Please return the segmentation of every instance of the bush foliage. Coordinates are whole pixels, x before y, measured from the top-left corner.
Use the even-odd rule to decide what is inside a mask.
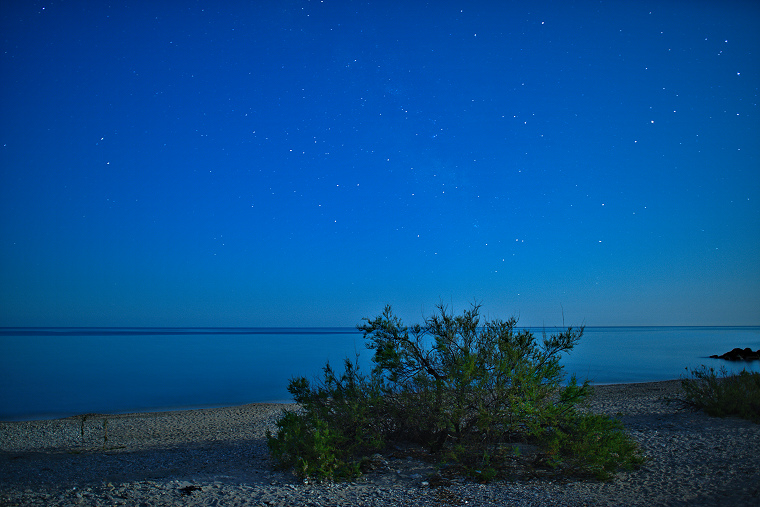
[[[735,415],[760,424],[760,373],[743,370],[737,375],[729,375],[724,366],[718,372],[703,365],[690,371],[691,378],[682,377],[681,382],[686,398],[687,403],[698,409],[703,409],[708,415],[720,417]]]
[[[282,468],[294,468],[299,475],[331,480],[359,476],[369,456],[399,442],[422,445],[446,463],[453,464],[476,479],[486,480],[505,475],[519,442],[541,448],[541,462],[546,469],[607,479],[618,469],[641,463],[637,450],[619,423],[604,416],[581,413],[576,407],[591,393],[588,381],[579,384],[573,376],[565,386],[560,354],[571,351],[583,334],[583,327],[567,329],[538,341],[529,330],[515,330],[516,318],[481,322],[477,303],[457,317],[442,306],[422,324],[406,328],[387,306],[381,315],[358,326],[373,353],[374,367],[368,376],[361,372],[357,362],[345,361],[344,372],[338,376],[328,363],[324,369],[324,378],[313,385],[303,377],[292,379],[288,389],[302,410],[285,414],[278,422],[276,435],[268,434],[268,443],[275,462]]]

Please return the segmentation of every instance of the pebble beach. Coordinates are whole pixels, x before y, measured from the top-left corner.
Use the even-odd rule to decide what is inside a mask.
[[[117,506],[381,506],[402,505],[425,506],[457,505],[466,506],[676,506],[697,505],[760,506],[760,426],[738,418],[714,418],[684,406],[679,380],[661,382],[596,386],[587,410],[617,416],[648,459],[638,470],[619,472],[612,481],[538,479],[480,484],[462,479],[434,481],[436,467],[413,456],[390,453],[379,458],[376,470],[350,483],[314,483],[301,481],[291,473],[273,471],[269,458],[265,436],[283,411],[294,407],[286,404],[255,404],[226,408],[117,415],[91,414],[55,420],[0,422],[0,506]]]

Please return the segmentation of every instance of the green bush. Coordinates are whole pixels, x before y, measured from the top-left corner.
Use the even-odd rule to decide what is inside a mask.
[[[721,367],[718,374],[712,369],[703,365],[690,371],[691,378],[682,377],[681,382],[686,398],[687,403],[698,409],[703,409],[708,415],[720,417],[736,415],[760,424],[760,373],[743,370],[737,375],[729,375],[725,367]]]
[[[356,363],[345,360],[345,373],[338,377],[327,364],[323,379],[312,387],[304,377],[292,379],[288,389],[302,408],[301,412],[286,414],[278,423],[278,433],[267,438],[275,461],[282,467],[294,467],[298,473],[328,479],[358,476],[366,456],[394,442],[416,443],[481,481],[500,476],[513,455],[514,443],[530,443],[543,449],[547,466],[567,473],[609,478],[618,468],[632,466],[640,462],[635,446],[618,424],[604,416],[581,415],[575,407],[591,393],[588,381],[579,385],[573,376],[565,387],[560,357],[574,348],[584,330],[571,328],[538,341],[529,330],[515,331],[516,319],[480,322],[478,304],[456,317],[439,304],[439,313],[412,327],[406,328],[387,306],[381,315],[358,326],[373,353],[374,366],[369,377],[362,375]]]
[[[267,431],[268,447],[279,469],[295,468],[297,474],[303,477],[312,476],[330,480],[339,479],[349,479],[360,475],[362,463],[367,455],[385,446],[383,422],[380,383],[366,378],[360,371],[358,365],[346,359],[343,374],[338,377],[328,363],[323,369],[324,380],[313,388],[305,377],[294,378],[290,381],[288,389],[295,401],[302,409],[298,412],[286,412],[278,422],[276,436]]]
[[[619,421],[597,414],[580,414],[563,422],[560,428],[548,434],[544,444],[548,457],[547,461],[550,466],[563,468],[568,474],[591,475],[600,480],[610,480],[617,468],[631,469],[643,462],[636,445],[626,434],[622,425]]]

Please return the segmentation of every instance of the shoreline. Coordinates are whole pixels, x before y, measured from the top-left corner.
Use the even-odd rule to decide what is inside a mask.
[[[290,473],[272,471],[265,437],[283,410],[295,404],[253,404],[231,407],[123,414],[94,414],[49,420],[0,422],[0,504],[7,505],[152,505],[359,505],[439,505],[443,502],[473,505],[760,505],[760,425],[736,418],[717,419],[684,408],[678,401],[681,380],[655,382],[596,385],[587,409],[618,417],[649,459],[639,470],[619,473],[611,482],[543,480],[478,484],[461,479],[435,488],[425,482],[434,469],[430,464],[391,454],[384,456],[383,467],[354,482],[331,484],[304,483]]]
[[[294,401],[280,400],[269,400],[234,404],[208,404],[171,407],[160,407],[153,409],[137,409],[133,410],[129,409],[110,412],[94,412],[69,414],[63,413],[56,413],[47,415],[41,414],[30,416],[16,416],[5,419],[0,418],[0,424],[11,423],[48,421],[61,420],[73,418],[78,418],[84,415],[94,415],[106,417],[110,417],[164,413],[220,409],[240,407],[255,405],[287,405],[294,404]],[[667,382],[680,381],[680,379],[668,379],[664,380],[619,382],[609,383],[590,383],[593,388],[608,386],[626,386],[642,384],[653,384]]]

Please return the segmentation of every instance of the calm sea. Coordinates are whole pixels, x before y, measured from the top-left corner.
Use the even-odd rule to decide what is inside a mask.
[[[0,328],[0,420],[14,420],[52,418],[87,413],[118,413],[236,405],[255,402],[291,401],[286,387],[291,376],[317,376],[327,361],[341,369],[344,358],[360,353],[360,362],[368,369],[371,355],[365,347],[361,333],[352,328],[259,328],[251,329],[229,328]],[[760,349],[760,327],[587,327],[579,345],[562,360],[566,371],[598,384],[644,382],[679,378],[686,370],[703,364],[718,368],[723,365],[734,371],[760,371],[760,361],[736,364],[709,358],[710,354],[721,354],[735,347]],[[533,329],[539,337],[543,330]]]

